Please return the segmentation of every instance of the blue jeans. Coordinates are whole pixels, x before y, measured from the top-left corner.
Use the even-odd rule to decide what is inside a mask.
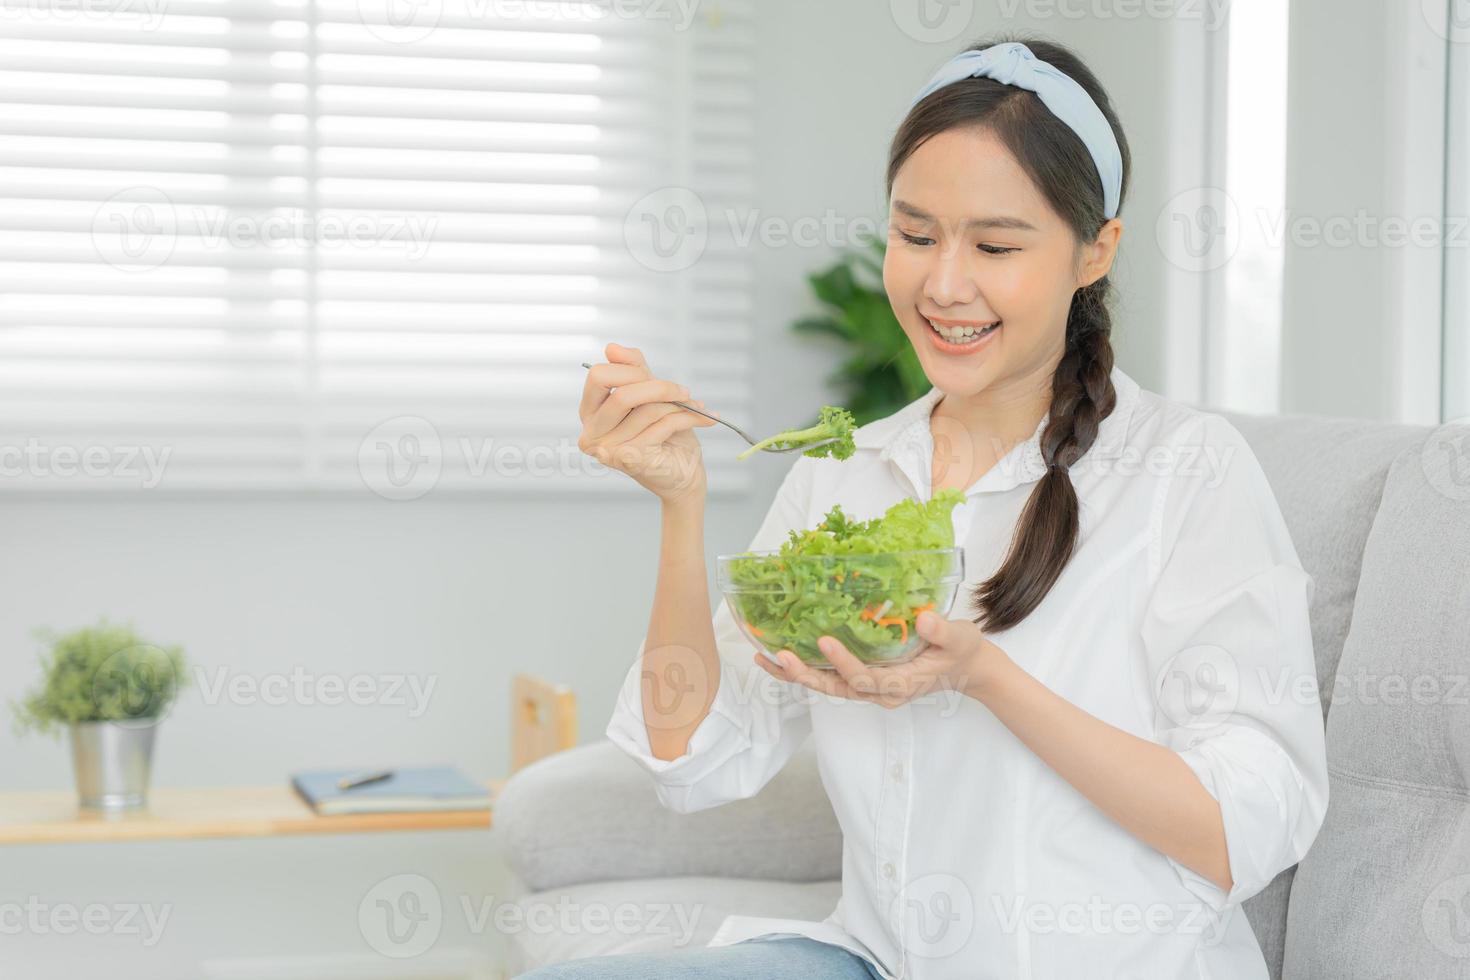
[[[770,939],[748,940],[723,946],[619,954],[579,958],[538,968],[518,975],[514,980],[688,980],[882,980],[878,973],[861,958],[843,948],[804,937],[787,937]]]

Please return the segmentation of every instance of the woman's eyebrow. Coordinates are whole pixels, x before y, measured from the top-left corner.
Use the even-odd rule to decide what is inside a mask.
[[[1038,231],[1035,226],[1021,217],[1002,215],[1000,216],[978,217],[966,219],[962,227],[976,227],[984,229],[990,228],[1029,231]],[[896,199],[891,203],[894,210],[918,220],[934,222],[937,218],[915,205],[905,201]]]

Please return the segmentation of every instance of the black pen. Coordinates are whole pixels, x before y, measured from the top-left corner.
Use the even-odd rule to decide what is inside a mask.
[[[393,770],[382,770],[374,772],[365,773],[349,777],[344,777],[339,780],[337,785],[340,790],[347,790],[389,779],[393,774]]]

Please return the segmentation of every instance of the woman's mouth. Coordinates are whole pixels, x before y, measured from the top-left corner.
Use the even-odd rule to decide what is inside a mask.
[[[988,339],[998,332],[1001,325],[999,321],[982,328],[966,327],[951,327],[939,325],[925,318],[928,334],[936,348],[946,353],[970,353],[989,346]]]

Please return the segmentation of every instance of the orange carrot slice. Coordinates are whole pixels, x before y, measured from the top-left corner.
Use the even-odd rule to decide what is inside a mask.
[[[876,620],[877,625],[883,626],[892,625],[898,625],[902,630],[900,642],[906,642],[908,634],[908,625],[904,619],[896,617],[887,617]]]

